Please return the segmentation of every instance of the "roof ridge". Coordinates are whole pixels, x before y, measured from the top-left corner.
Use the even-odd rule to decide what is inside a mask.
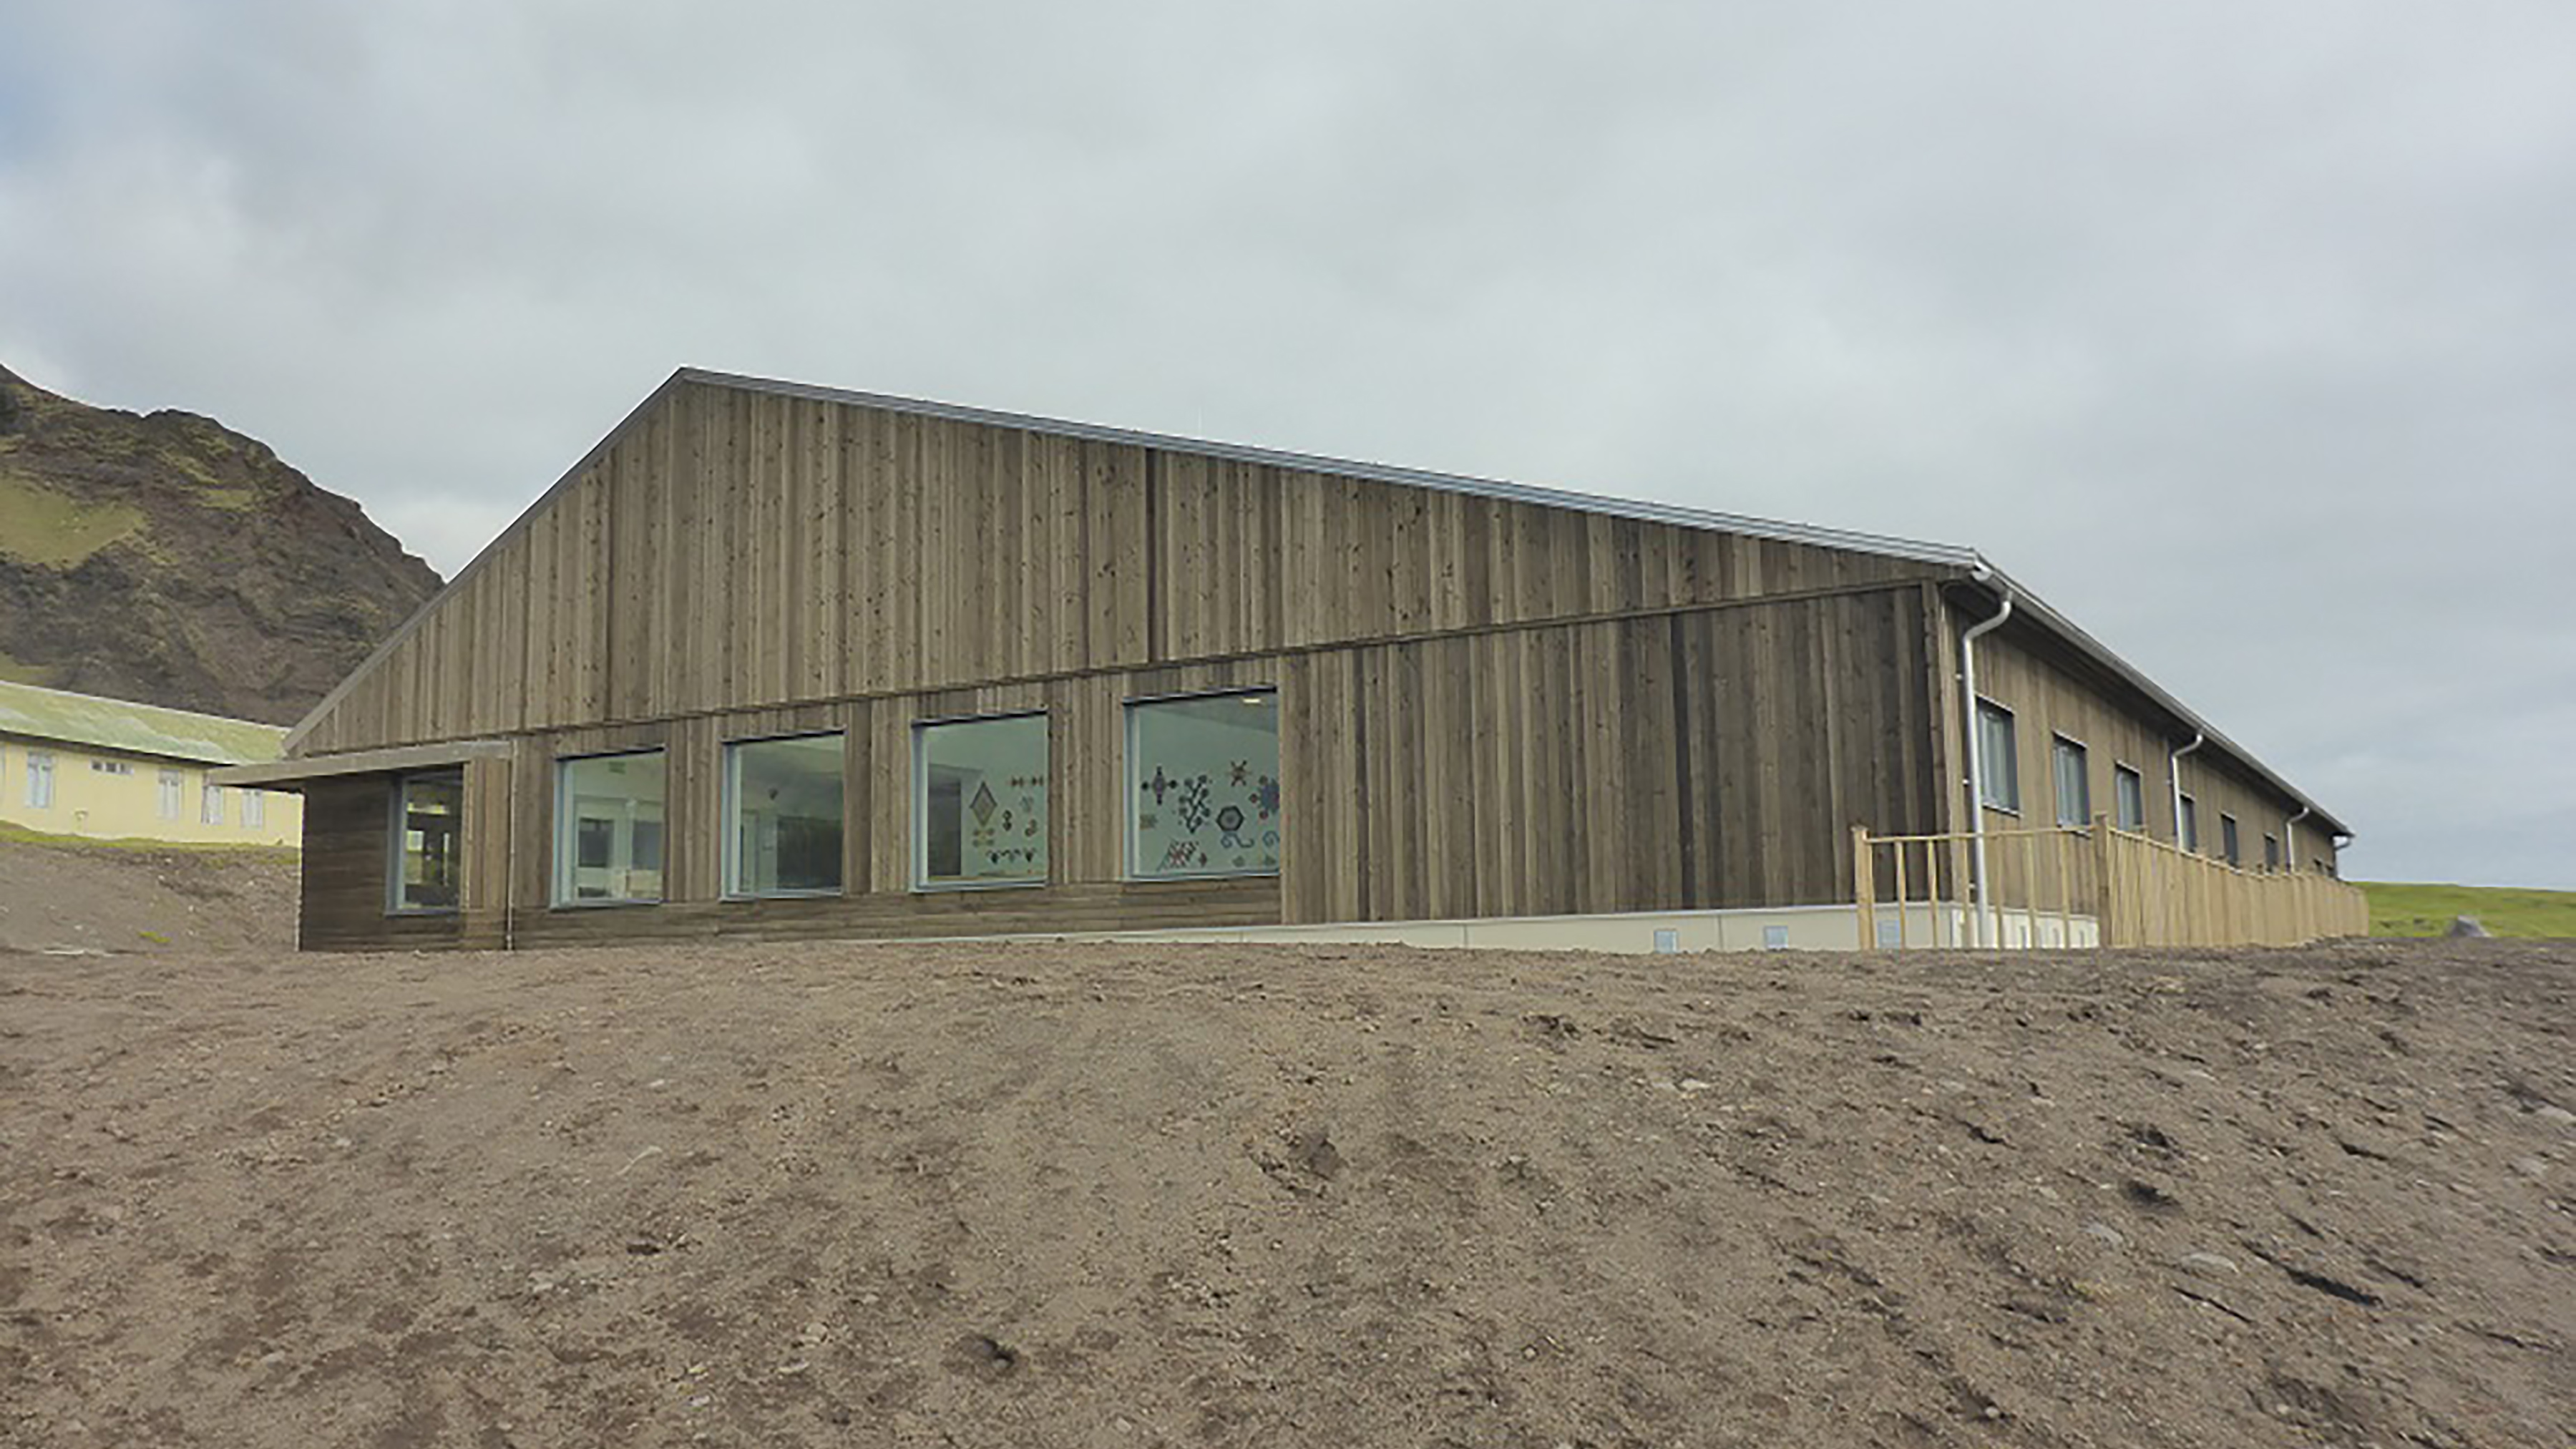
[[[674,380],[780,396],[835,403],[1260,464],[1668,524],[1971,567],[1977,552],[1969,547],[1837,527],[1796,522],[1477,476],[1135,429],[692,367],[681,367]]]
[[[279,731],[282,735],[289,727],[251,719],[121,698],[116,696],[90,694],[20,681],[0,679],[0,690],[21,690],[50,695],[65,699],[106,704],[207,721],[220,724]]]

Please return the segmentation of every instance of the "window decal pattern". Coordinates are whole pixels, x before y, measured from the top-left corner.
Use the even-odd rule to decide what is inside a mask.
[[[1274,873],[1280,868],[1282,832],[1276,695],[1265,692],[1134,703],[1130,708],[1131,864],[1138,877]]]
[[[1048,717],[1043,713],[930,723],[919,727],[916,739],[916,886],[1041,885],[1048,876],[1047,836],[1049,743]]]

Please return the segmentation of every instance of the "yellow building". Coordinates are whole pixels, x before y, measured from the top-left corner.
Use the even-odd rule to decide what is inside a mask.
[[[301,839],[302,801],[296,794],[210,783],[209,768],[274,760],[280,756],[283,729],[252,722],[0,682],[0,822],[43,833],[107,839],[126,838],[209,844],[297,845]]]

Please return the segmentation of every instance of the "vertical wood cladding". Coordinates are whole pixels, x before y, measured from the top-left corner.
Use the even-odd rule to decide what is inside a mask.
[[[1850,890],[1849,823],[1868,822],[1880,833],[1931,831],[1939,807],[1928,759],[1935,727],[1920,592],[1901,587],[1802,600],[1317,651],[1288,659],[1283,690],[1283,764],[1293,808],[1283,877],[1290,922],[1445,918],[1804,904],[1833,900]]]
[[[1936,733],[1922,590],[1903,585],[1825,596],[1464,634],[521,735],[515,757],[469,775],[468,881],[506,880],[514,944],[660,936],[842,934],[903,935],[1507,916],[1801,904],[1831,900],[1849,888],[1848,824],[1888,833],[1932,830],[1940,807],[1928,757]],[[1131,699],[1268,686],[1280,691],[1285,853],[1278,878],[1167,883],[1125,881],[1126,780],[1124,705]],[[1045,888],[925,894],[912,892],[912,729],[922,721],[1034,709],[1050,716],[1050,883]],[[846,736],[844,896],[809,900],[725,901],[720,862],[724,746],[731,741],[837,730]],[[555,766],[568,757],[646,749],[666,752],[664,905],[557,909],[550,906]],[[386,781],[314,786],[322,829],[309,856],[344,874],[307,891],[308,917],[329,919],[328,945],[407,944],[431,929],[382,915]],[[466,944],[503,933],[479,894],[468,898]]]
[[[411,631],[353,680],[301,739],[301,752],[320,753],[929,689],[1859,586],[1926,574],[1909,561],[1498,499],[693,381],[675,386],[481,558]]]
[[[460,915],[388,916],[392,782],[384,776],[354,776],[315,781],[305,788],[305,841],[301,858],[299,944],[303,949],[324,950],[393,946],[433,946],[457,944],[464,931]]]

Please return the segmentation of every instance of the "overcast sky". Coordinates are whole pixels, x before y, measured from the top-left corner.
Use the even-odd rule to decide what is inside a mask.
[[[2576,4],[2382,3],[1754,3],[982,4],[0,0],[0,364],[100,405],[198,410],[261,438],[450,574],[677,365],[696,365],[1975,545],[2357,828],[2350,875],[2576,887]]]

